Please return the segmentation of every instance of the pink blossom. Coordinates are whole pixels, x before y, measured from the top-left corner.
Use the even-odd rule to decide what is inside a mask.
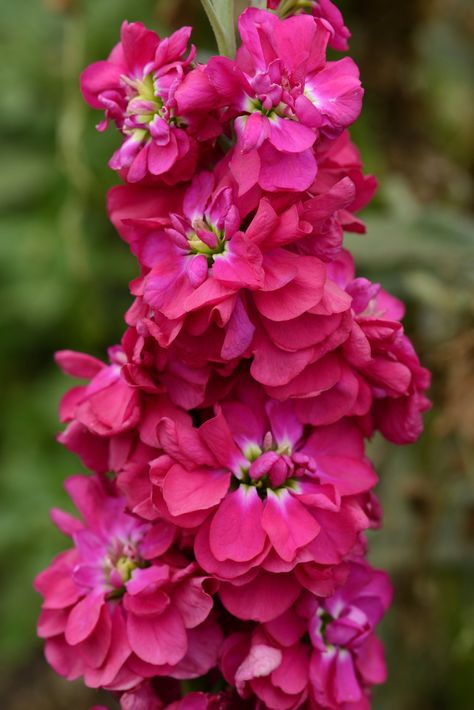
[[[56,671],[70,680],[83,675],[86,685],[127,691],[149,676],[195,677],[207,672],[214,664],[221,638],[220,631],[210,613],[213,606],[212,594],[216,587],[173,544],[177,534],[173,525],[162,521],[152,526],[123,512],[125,503],[112,484],[103,479],[79,476],[68,479],[67,489],[83,518],[82,522],[61,511],[53,511],[53,519],[61,531],[73,539],[74,547],[59,555],[48,568],[36,578],[35,586],[44,598],[38,629],[39,636],[46,639],[46,658]]]
[[[171,419],[163,421],[158,430],[164,454],[151,463],[151,500],[159,515],[186,529],[198,528],[194,549],[197,559],[204,569],[233,583],[221,587],[221,600],[238,618],[257,618],[275,613],[268,601],[275,583],[267,572],[289,573],[300,562],[303,566],[299,571],[301,583],[310,587],[312,574],[333,585],[335,581],[317,566],[338,565],[356,543],[358,533],[370,524],[364,510],[363,497],[375,484],[376,476],[363,451],[363,441],[358,429],[347,421],[306,434],[290,403],[283,404],[269,400],[253,387],[246,387],[241,398],[224,401],[216,416],[197,428],[181,423],[177,426]],[[299,582],[290,577],[281,577],[278,582],[279,596],[278,604],[291,604],[299,593]],[[247,605],[242,587],[233,587],[236,577],[243,578],[250,570],[254,570],[247,593],[255,597],[252,605]],[[264,607],[259,608],[258,593],[265,599]],[[259,568],[264,571],[255,578]]]
[[[352,34],[345,25],[341,12],[331,0],[294,0],[290,3],[282,0],[267,0],[267,5],[269,9],[279,10],[282,5],[284,12],[283,18],[302,12],[309,11],[313,16],[321,19],[331,32],[331,36],[328,43],[331,48],[341,51],[347,51],[348,47],[348,40]]]
[[[391,589],[386,573],[373,570],[364,562],[351,562],[350,574],[345,584],[330,597],[324,599],[305,593],[294,607],[279,617],[256,627],[251,632],[244,630],[231,634],[225,641],[220,652],[220,667],[227,682],[234,686],[243,698],[255,696],[271,710],[287,710],[304,706],[316,709],[351,710],[369,708],[368,695],[370,687],[385,680],[385,665],[381,645],[372,632],[390,603]]]
[[[133,183],[149,178],[159,177],[168,184],[188,179],[194,172],[199,150],[199,142],[212,140],[221,132],[220,124],[215,118],[197,109],[183,114],[179,110],[175,95],[195,56],[194,46],[186,58],[185,54],[191,31],[190,27],[183,27],[168,38],[163,39],[140,24],[123,22],[120,41],[107,60],[90,65],[81,75],[81,87],[85,99],[93,108],[105,110],[105,119],[97,128],[103,131],[112,120],[126,139],[110,160],[110,167],[119,171],[126,180]]]
[[[382,645],[373,632],[391,602],[392,590],[386,573],[372,569],[365,563],[360,562],[351,564],[351,571],[345,585],[337,590],[332,597],[322,600],[307,597],[301,604],[299,612],[307,616],[309,623],[309,631],[313,647],[310,665],[311,694],[316,706],[324,708],[369,708],[367,692],[372,685],[385,682],[386,670]]]
[[[232,119],[238,142],[233,152],[230,167],[242,194],[257,183],[267,191],[303,191],[309,187],[316,176],[317,164],[312,148],[319,135],[335,137],[356,119],[360,111],[362,95],[357,67],[348,57],[334,62],[326,62],[326,47],[332,32],[326,22],[302,15],[281,21],[275,14],[255,8],[247,8],[239,19],[239,30],[243,41],[235,61],[221,57],[212,58],[207,64],[206,72],[225,109],[224,117]]]
[[[61,420],[68,425],[58,438],[69,449],[79,455],[86,466],[99,473],[109,470],[119,471],[128,459],[148,461],[157,454],[149,447],[159,447],[156,435],[156,427],[160,419],[171,414],[179,419],[180,407],[191,408],[203,402],[209,377],[209,367],[190,368],[160,348],[155,339],[141,336],[131,327],[124,335],[121,346],[113,346],[108,350],[110,364],[106,364],[88,355],[67,350],[56,353],[56,361],[67,374],[91,381],[86,385],[72,388],[63,397],[60,408]],[[176,405],[170,401],[169,396],[176,400]]]
[[[366,414],[371,404],[364,384],[334,351],[349,337],[352,326],[351,297],[327,276],[327,267],[320,258],[311,254],[297,254],[293,249],[301,239],[303,249],[317,252],[326,258],[328,247],[319,244],[318,224],[326,225],[332,213],[352,202],[355,194],[350,181],[342,181],[326,194],[308,198],[300,205],[274,205],[268,198],[243,201],[231,196],[230,187],[221,186],[213,191],[211,178],[206,173],[197,176],[184,198],[183,215],[171,215],[169,228],[164,226],[166,215],[157,215],[152,224],[127,217],[120,200],[118,205],[122,235],[134,243],[142,263],[143,275],[131,287],[137,298],[127,317],[128,323],[157,339],[161,347],[167,348],[173,343],[176,355],[184,362],[199,368],[214,362],[220,374],[232,372],[240,358],[253,356],[251,376],[264,385],[272,396],[280,399],[321,394],[329,390],[330,405],[323,405],[328,417],[321,424],[336,422],[340,417]],[[192,217],[197,200],[201,202],[194,223]],[[235,227],[249,221],[244,232]]]
[[[371,387],[374,401],[371,413],[371,425],[379,429],[386,438],[399,444],[412,442],[420,436],[423,427],[422,414],[432,405],[426,395],[426,391],[430,384],[430,372],[420,365],[419,359],[411,343],[403,331],[401,320],[404,314],[404,305],[380,287],[363,278],[354,278],[354,263],[349,253],[345,250],[331,268],[334,277],[350,293],[356,321],[352,335],[344,345],[347,358],[353,362]],[[363,351],[371,353],[369,359],[362,355]]]

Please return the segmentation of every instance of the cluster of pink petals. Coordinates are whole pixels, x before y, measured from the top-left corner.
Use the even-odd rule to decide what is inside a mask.
[[[162,520],[153,525],[127,514],[124,500],[117,492],[115,485],[103,478],[77,476],[67,480],[67,489],[82,517],[82,521],[60,510],[52,510],[53,520],[61,531],[72,539],[74,546],[57,557],[49,567],[36,578],[35,587],[44,598],[38,633],[46,642],[46,657],[56,671],[70,680],[82,676],[88,686],[124,690],[134,687],[144,678],[160,675],[176,677],[198,677],[214,666],[222,634],[211,614],[216,583],[202,573],[181,548],[175,527]]]
[[[126,180],[133,183],[158,177],[169,184],[190,178],[194,172],[200,152],[207,143],[211,143],[222,132],[218,120],[197,107],[194,111],[182,111],[179,102],[179,91],[195,55],[195,47],[185,56],[192,28],[185,27],[163,40],[139,23],[123,23],[120,41],[107,60],[90,65],[81,75],[81,88],[86,101],[94,108],[104,110],[106,119],[97,127],[103,131],[112,120],[126,139],[110,160],[110,167],[119,171]]]
[[[185,106],[191,111],[203,106],[219,106],[226,121],[230,121],[237,138],[228,166],[239,186],[239,194],[244,194],[257,184],[266,191],[302,191],[308,189],[316,177],[318,166],[314,148],[322,136],[334,138],[355,121],[360,112],[363,93],[356,64],[348,57],[332,62],[326,60],[327,45],[333,33],[327,23],[316,17],[301,15],[281,20],[274,13],[250,7],[239,18],[239,30],[242,41],[235,61],[224,57],[211,57],[204,70],[209,86],[203,82],[203,73],[199,68],[188,74],[184,85],[190,92]]]
[[[37,632],[45,641],[47,660],[59,674],[111,692],[125,710],[369,710],[372,686],[385,680],[384,656],[374,630],[391,601],[388,576],[368,566],[366,531],[379,527],[382,514],[374,490],[378,478],[365,452],[365,441],[377,431],[399,445],[420,436],[430,380],[403,329],[404,305],[377,284],[357,275],[352,255],[344,248],[344,233],[366,231],[358,213],[374,196],[376,178],[363,173],[361,159],[347,132],[360,112],[363,93],[356,64],[350,58],[327,60],[327,47],[345,52],[350,34],[332,0],[263,0],[242,13],[239,22],[241,45],[235,58],[213,57],[205,64],[197,63],[187,27],[163,39],[139,23],[123,23],[120,42],[107,59],[85,69],[80,82],[86,102],[106,115],[98,130],[115,123],[122,142],[109,163],[125,182],[109,191],[108,204],[110,219],[138,262],[139,273],[129,286],[133,298],[120,344],[109,348],[107,362],[67,349],[55,354],[61,370],[83,382],[66,393],[59,408],[65,430],[57,437],[94,474],[69,478],[66,487],[82,519],[54,509],[53,521],[72,543],[34,582],[44,601]]]
[[[237,631],[226,638],[220,653],[220,666],[224,676],[243,698],[257,696],[264,706],[273,710],[288,710],[304,706],[315,710],[324,708],[351,710],[363,710],[370,707],[370,686],[384,681],[386,673],[383,650],[380,642],[374,634],[374,628],[383,615],[391,600],[391,586],[385,573],[371,569],[365,562],[352,562],[346,582],[331,596],[323,600],[304,594],[294,607],[276,619],[249,630]],[[305,633],[309,635],[310,643],[305,640]]]
[[[348,47],[348,40],[352,34],[344,24],[343,16],[335,4],[329,0],[267,0],[267,7],[270,9],[283,12],[285,17],[304,12],[309,12],[315,17],[319,18],[329,30],[331,34],[328,44],[332,48],[339,51],[347,51]]]

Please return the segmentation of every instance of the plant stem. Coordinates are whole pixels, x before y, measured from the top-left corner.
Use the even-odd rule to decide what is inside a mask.
[[[234,21],[234,0],[201,0],[202,5],[207,15],[215,36],[219,53],[232,58],[235,56],[236,48]]]

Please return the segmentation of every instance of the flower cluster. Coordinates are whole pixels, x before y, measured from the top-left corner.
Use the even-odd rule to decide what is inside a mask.
[[[70,478],[65,485],[82,519],[54,509],[53,521],[73,544],[36,578],[36,589],[45,598],[37,632],[45,641],[47,660],[60,675],[111,691],[125,710],[297,710],[367,710],[372,686],[385,680],[384,656],[374,630],[390,602],[391,586],[385,573],[369,567],[365,531],[380,526],[381,510],[373,490],[378,478],[365,452],[365,441],[377,431],[397,445],[414,441],[421,433],[429,379],[403,329],[404,305],[376,284],[356,275],[354,261],[342,242],[345,231],[365,232],[358,214],[375,193],[375,177],[363,173],[361,159],[347,132],[360,113],[363,93],[356,64],[349,58],[327,60],[327,47],[345,52],[350,34],[331,0],[268,0],[244,11],[239,20],[240,45],[235,58],[219,56],[198,64],[187,27],[164,39],[137,23],[123,23],[120,41],[107,60],[92,64],[81,77],[85,101],[106,115],[98,130],[115,123],[122,140],[110,163],[124,181],[107,196],[110,219],[138,262],[139,274],[129,287],[133,298],[120,344],[109,348],[108,363],[67,349],[56,353],[57,364],[68,374],[85,381],[65,394],[59,412],[65,428],[58,438],[93,474]]]

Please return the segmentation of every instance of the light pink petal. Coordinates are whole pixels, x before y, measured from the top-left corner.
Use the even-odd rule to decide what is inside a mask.
[[[282,660],[282,652],[278,649],[268,645],[260,644],[256,644],[251,646],[249,653],[237,670],[235,674],[235,681],[237,689],[242,689],[245,682],[254,678],[263,677],[267,676],[279,666]]]

